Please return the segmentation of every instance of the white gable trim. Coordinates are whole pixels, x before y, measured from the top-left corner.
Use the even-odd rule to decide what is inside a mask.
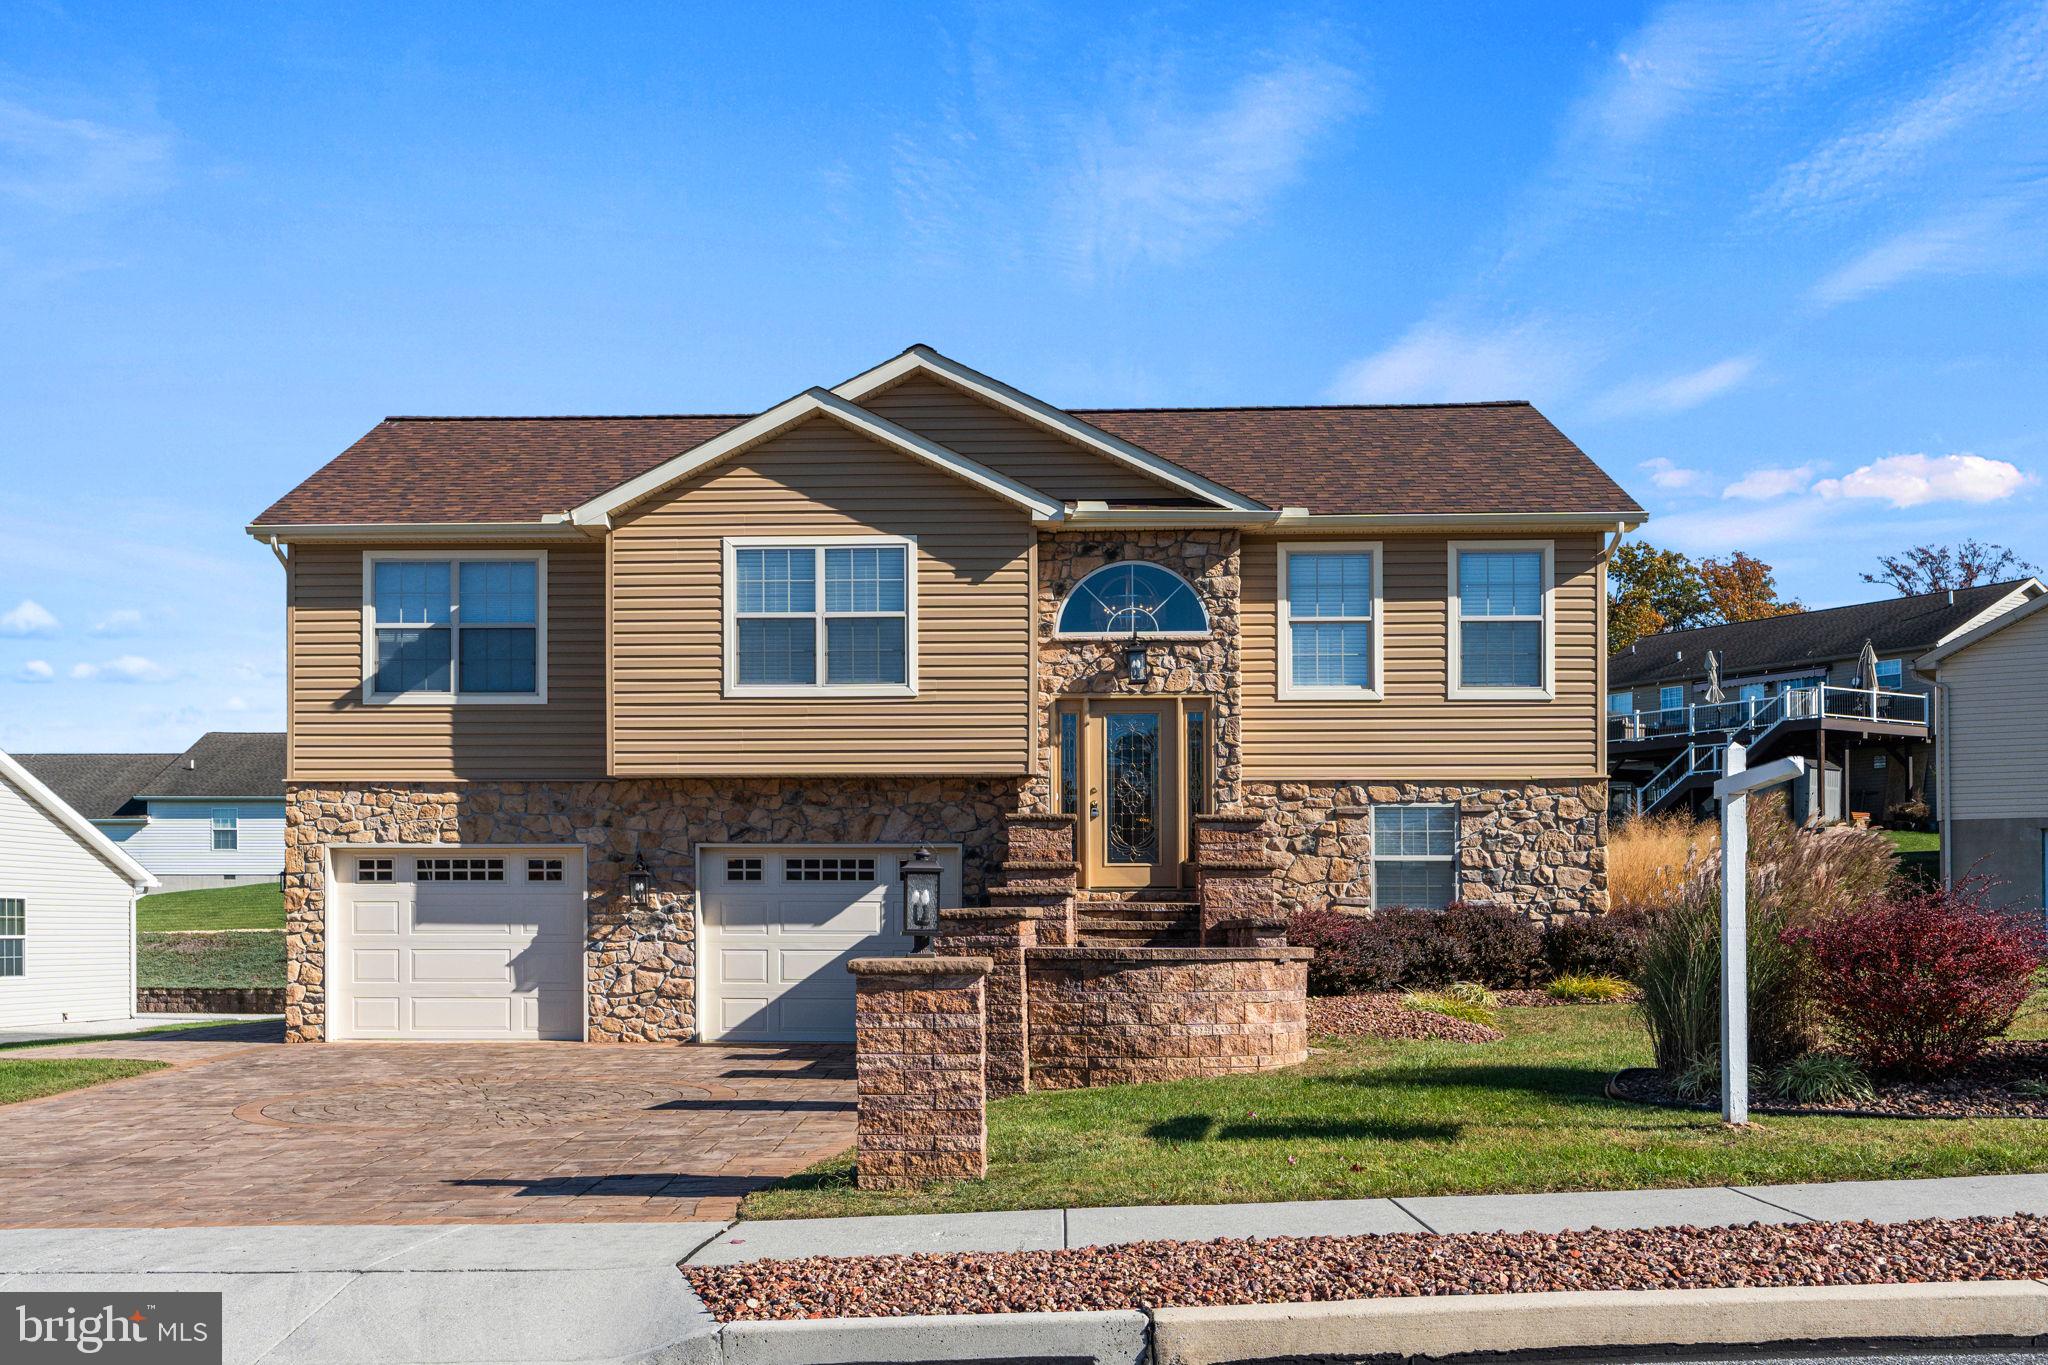
[[[0,750],[0,771],[31,800],[88,848],[111,864],[139,892],[158,887],[159,881],[96,827],[65,802],[8,754]]]
[[[1061,503],[1012,479],[869,412],[822,388],[812,388],[612,489],[572,510],[568,520],[577,525],[604,524],[609,517],[702,469],[770,439],[813,416],[825,416],[878,443],[951,474],[1029,512],[1035,521],[1056,521],[1062,514]]]
[[[1935,649],[1919,657],[1915,666],[1925,672],[1949,657],[2048,607],[2048,592],[2043,592],[2039,580],[2030,580],[2012,595],[2030,597],[2023,605],[2008,608],[1986,620],[1982,613],[1958,632],[1952,634]],[[2009,596],[1989,611],[1996,610],[2010,600]]]
[[[910,374],[925,372],[1007,411],[1033,425],[1070,440],[1102,456],[1221,507],[1244,511],[1270,510],[1259,503],[1091,425],[1055,407],[944,356],[920,344],[898,356],[835,387],[833,393],[854,403]]]

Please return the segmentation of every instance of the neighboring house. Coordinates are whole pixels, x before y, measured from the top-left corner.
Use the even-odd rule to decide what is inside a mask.
[[[1918,656],[2048,592],[2041,582],[2031,579],[1889,599],[1743,622],[1664,632],[1644,638],[1611,657],[1607,685],[1608,764],[1618,804],[1650,812],[1706,802],[1729,738],[1750,747],[1752,763],[1794,752],[1810,759],[1809,776],[1792,789],[1793,817],[1802,822],[1832,822],[1861,814],[1880,824],[1928,825],[1940,806],[1932,683],[1913,666]],[[1709,656],[1718,662],[1722,701],[1706,699]],[[1878,660],[1874,675],[1866,676],[1861,663],[1867,646]]]
[[[850,953],[903,951],[892,908],[901,860],[927,842],[942,860],[951,904],[986,904],[1010,813],[1072,816],[1084,897],[1186,898],[1195,815],[1242,810],[1266,817],[1283,906],[1502,902],[1539,917],[1605,907],[1602,612],[1607,550],[1644,512],[1528,404],[1063,411],[919,346],[833,389],[813,388],[754,417],[387,419],[250,526],[287,564],[290,1036],[840,1039],[851,1035]]]
[[[182,890],[279,880],[284,867],[284,735],[276,732],[209,732],[181,754],[19,754],[18,760],[161,881],[164,890]]]
[[[129,1018],[135,1003],[134,914],[136,896],[156,887],[155,878],[16,759],[0,751],[0,1028],[28,1028],[50,1024]]]
[[[1942,735],[1941,780],[1949,795],[1942,814],[1942,869],[1946,881],[1982,874],[1997,881],[1996,897],[2011,906],[2033,909],[2048,905],[2048,726],[2040,717],[2048,668],[2048,595],[2040,596],[1951,640],[1920,658],[1919,669],[1935,678],[1938,725]]]

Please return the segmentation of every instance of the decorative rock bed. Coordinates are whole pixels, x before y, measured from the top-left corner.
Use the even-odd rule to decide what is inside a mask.
[[[1308,1018],[1311,1035],[1367,1037],[1393,1041],[1436,1040],[1472,1044],[1495,1042],[1506,1036],[1501,1031],[1475,1022],[1406,1007],[1399,994],[1364,994],[1338,997],[1313,997],[1308,1002]]]
[[[1262,1071],[1298,1064],[1307,1058],[1306,972],[1311,950],[1300,948],[1080,948],[1037,948],[1026,953],[1031,1089],[1064,1089]]]
[[[2024,1094],[2018,1087],[2026,1081],[2048,1081],[2048,1041],[2005,1041],[1993,1043],[1978,1061],[1943,1077],[1926,1080],[1878,1081],[1874,1097],[1819,1103],[1794,1103],[1760,1098],[1752,1102],[1751,1111],[1764,1114],[1905,1119],[1952,1119],[1985,1118],[2048,1119],[2048,1093]],[[1680,1098],[1663,1074],[1650,1068],[1631,1068],[1618,1073],[1608,1084],[1607,1093],[1613,1098],[1649,1105],[1712,1111],[1718,1106]]]
[[[1637,1290],[2023,1280],[2048,1275],[2048,1218],[2019,1215],[2005,1218],[1931,1219],[1903,1223],[1837,1222],[1533,1233],[1408,1234],[1187,1242],[1157,1241],[1045,1251],[805,1258],[683,1270],[715,1316],[727,1321],[1021,1312],[1057,1312],[1554,1291]]]

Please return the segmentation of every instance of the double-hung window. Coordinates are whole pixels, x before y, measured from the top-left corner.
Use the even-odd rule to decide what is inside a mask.
[[[1668,712],[1681,709],[1685,706],[1686,691],[1683,685],[1662,685],[1659,690],[1659,710]],[[1666,717],[1667,724],[1674,718]]]
[[[1377,699],[1380,695],[1380,546],[1372,542],[1303,543],[1279,547],[1279,686],[1281,698],[1322,698]]]
[[[1372,900],[1375,908],[1445,908],[1455,899],[1459,809],[1446,805],[1394,805],[1373,807],[1372,852]]]
[[[26,918],[25,900],[18,898],[0,898],[0,977],[21,977],[25,971],[25,940]]]
[[[847,538],[821,541],[771,541],[731,538],[725,543],[728,598],[726,689],[735,694],[797,695],[835,692],[856,695],[908,695],[915,687],[915,563],[912,543],[904,538]]]
[[[1453,542],[1449,547],[1449,695],[1454,698],[1513,698],[1546,699],[1551,696],[1551,616],[1553,547],[1546,542]]]
[[[1607,701],[1607,711],[1610,716],[1628,716],[1633,714],[1633,693],[1626,691],[1608,693]]]
[[[1903,684],[1903,660],[1898,658],[1878,660],[1875,675],[1875,685],[1880,691],[1901,691]]]
[[[211,834],[211,846],[214,851],[237,851],[239,845],[238,812],[235,807],[216,807],[211,810],[210,820]]]
[[[474,552],[460,557],[373,553],[366,556],[364,695],[371,702],[534,702],[545,700],[545,554]]]

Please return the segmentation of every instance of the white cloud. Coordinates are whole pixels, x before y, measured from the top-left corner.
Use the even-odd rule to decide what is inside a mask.
[[[154,683],[167,681],[175,676],[172,670],[146,657],[130,654],[99,662],[79,662],[70,669],[70,677],[79,680],[95,680],[126,683]]]
[[[171,140],[162,133],[138,131],[86,119],[51,116],[10,100],[0,99],[0,195],[58,212],[73,213],[159,189],[167,182],[171,157]]]
[[[1792,467],[1768,467],[1752,470],[1723,489],[1721,496],[1727,499],[1766,501],[1807,491],[1816,469],[1811,463]]]
[[[1327,134],[1358,107],[1358,79],[1351,70],[1314,55],[1287,59],[1238,79],[1215,108],[1187,109],[1166,98],[1150,100],[1099,117],[1078,137],[1075,168],[1057,197],[1081,274],[1117,270],[1137,261],[1179,262],[1259,217],[1282,190],[1294,183]]]
[[[136,634],[143,624],[143,614],[138,610],[125,608],[114,610],[92,627],[92,633],[96,635],[114,637]]]
[[[36,683],[51,681],[55,676],[55,670],[48,661],[40,659],[29,659],[22,664],[16,674],[17,681]]]
[[[1825,498],[1881,499],[1897,509],[1944,501],[1987,503],[2008,499],[2032,479],[2010,462],[1965,453],[1940,456],[1905,454],[1888,456],[1861,467],[1839,479],[1826,479],[1814,485],[1814,492]]]
[[[1682,491],[1699,486],[1707,476],[1701,471],[1679,466],[1667,458],[1658,457],[1638,463],[1638,467],[1648,472],[1654,485],[1660,489],[1668,491]]]
[[[2041,224],[2043,194],[2035,193],[2002,199],[1970,213],[1944,215],[1899,232],[1870,247],[1817,282],[1807,291],[1806,300],[1825,309],[1855,301],[1916,278],[2022,269],[2039,260],[2048,237]]]
[[[52,613],[32,599],[24,599],[12,609],[0,615],[0,634],[16,636],[54,635],[60,623]]]
[[[1752,377],[1759,363],[1755,355],[1742,355],[1727,358],[1699,369],[1653,381],[1640,381],[1618,387],[1604,396],[1596,406],[1607,415],[1661,415],[1687,411],[1738,387]]]
[[[1391,345],[1344,368],[1330,388],[1331,398],[1348,402],[1456,401],[1543,397],[1572,387],[1591,359],[1583,348],[1544,322],[1528,321],[1488,331],[1471,331],[1447,323],[1420,323]]]

